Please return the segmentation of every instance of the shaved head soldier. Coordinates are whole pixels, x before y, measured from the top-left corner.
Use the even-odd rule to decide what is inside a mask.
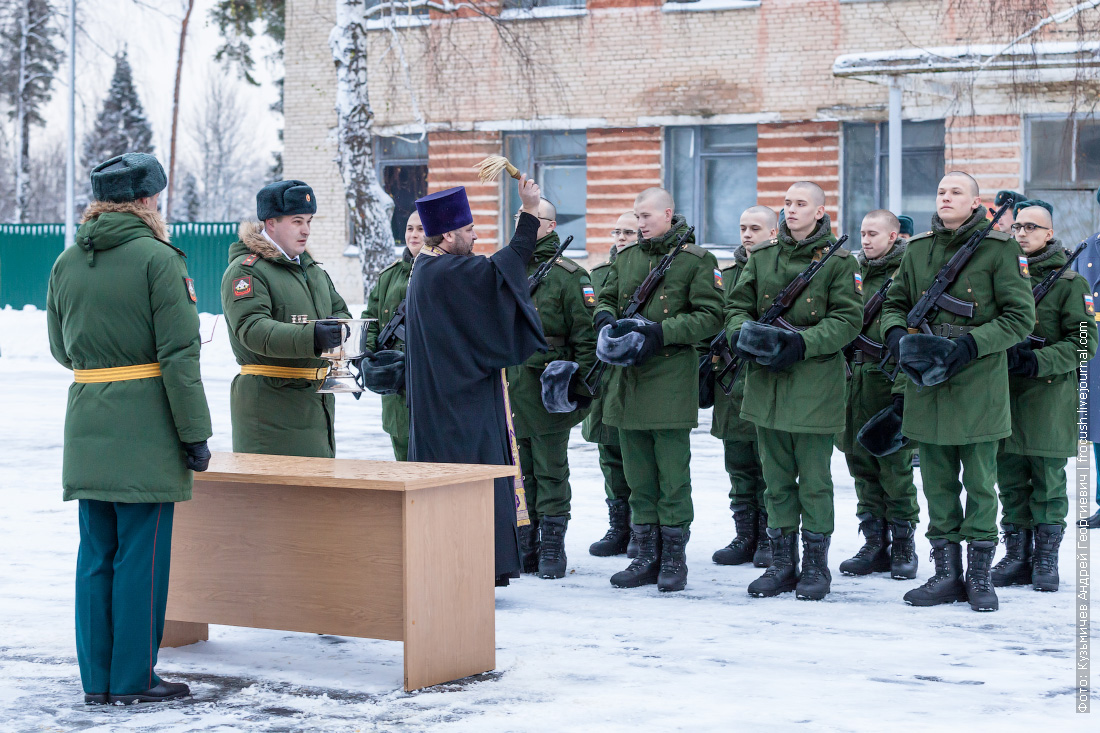
[[[997,535],[996,461],[999,442],[1012,434],[1006,350],[1026,337],[1034,325],[1035,313],[1026,258],[1008,234],[988,231],[958,277],[945,291],[953,300],[933,310],[926,325],[932,335],[908,332],[907,315],[953,255],[973,236],[978,236],[989,226],[976,181],[967,173],[955,170],[942,177],[937,190],[937,212],[932,219],[932,230],[912,239],[882,310],[882,328],[889,351],[910,380],[905,387],[902,434],[920,443],[921,470],[929,514],[927,537],[931,540],[936,572],[924,585],[905,594],[905,602],[915,606],[929,606],[968,600],[974,611],[992,611],[999,608],[990,573]],[[964,580],[961,550],[962,541],[968,542]]]

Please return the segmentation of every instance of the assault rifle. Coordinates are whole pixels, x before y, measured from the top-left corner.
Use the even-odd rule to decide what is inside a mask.
[[[406,306],[407,300],[403,299],[394,311],[394,315],[380,333],[376,343],[376,350],[382,350],[393,349],[399,341],[404,341],[405,335],[405,324]]]
[[[783,316],[790,308],[831,256],[841,249],[848,239],[848,235],[844,235],[825,250],[820,258],[810,263],[807,267],[780,291],[769,308],[756,322],[767,325],[774,325],[791,332],[803,331],[804,327],[793,326]],[[743,357],[730,355],[728,362],[722,357],[726,364],[716,377],[716,382],[725,394],[729,395],[746,362]]]
[[[620,318],[627,319],[635,317],[644,306],[668,271],[677,255],[683,251],[689,237],[693,234],[695,227],[691,226],[680,235],[672,249],[667,253],[649,273],[632,295]],[[583,382],[589,393],[595,397],[598,391],[608,363],[598,360],[584,378]]]
[[[1033,297],[1037,308],[1039,304],[1046,296],[1060,277],[1071,267],[1074,261],[1086,248],[1087,242],[1083,240],[1070,255],[1065,264],[1058,270],[1050,273],[1038,284],[1033,289]],[[1042,348],[1046,343],[1046,339],[1029,333],[1027,340],[1030,348],[1035,349]]]
[[[868,301],[864,306],[863,321],[861,332],[850,344],[852,348],[861,351],[873,360],[880,360],[883,354],[884,344],[873,341],[864,334],[862,329],[866,329],[875,319],[879,314],[884,303],[887,292],[892,283],[893,278],[888,278],[885,282]]]
[[[978,247],[1000,218],[1012,205],[1012,201],[1006,201],[995,213],[987,225],[973,232],[967,240],[939,271],[934,280],[907,315],[906,324],[909,334],[921,333],[932,335],[930,322],[941,309],[953,314],[967,318],[972,318],[975,304],[952,297],[946,291],[955,281]],[[887,349],[878,366],[893,382],[900,368],[899,364],[891,371],[886,371],[886,364],[890,357]]]
[[[528,278],[529,288],[529,293],[533,295],[551,270],[553,266],[562,255],[573,240],[574,236],[570,235],[565,240],[557,249],[552,257],[538,267],[538,269]]]

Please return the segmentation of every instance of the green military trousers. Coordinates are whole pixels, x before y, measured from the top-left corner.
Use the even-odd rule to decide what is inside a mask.
[[[919,510],[917,500],[917,490],[913,480],[912,458],[914,451],[910,447],[881,458],[871,455],[857,443],[852,452],[845,455],[850,473],[853,477],[857,499],[857,516],[868,516],[879,519],[919,522]]]
[[[80,500],[78,509],[80,536],[76,583],[76,649],[84,692],[88,694],[137,694],[156,686],[160,681],[154,670],[162,637],[168,588],[174,503],[117,503],[93,500]]]
[[[571,492],[567,454],[569,430],[517,439],[528,509],[533,520],[543,516],[570,516]]]
[[[390,435],[391,442],[396,460],[403,462],[408,460],[409,437],[408,433],[401,435]]]
[[[629,500],[630,496],[630,490],[624,472],[622,451],[620,446],[616,444],[598,444],[600,464],[605,480],[604,488],[608,499]]]
[[[1016,454],[1000,452],[997,461],[997,480],[1002,508],[1002,523],[1015,525],[1020,528],[1030,529],[1039,524],[1057,524],[1065,529],[1069,506],[1066,467],[1068,459]]]
[[[737,506],[759,510],[764,508],[764,497],[765,483],[756,441],[747,441],[723,439],[725,467],[731,482],[731,488],[729,494],[731,506]]]
[[[633,523],[687,528],[693,520],[690,474],[690,429],[633,430],[620,428],[619,433],[625,477],[630,488],[630,505]]]
[[[965,445],[942,445],[927,443],[920,443],[920,467],[930,520],[926,536],[930,539],[944,539],[953,542],[997,539],[997,526],[996,463],[999,441],[988,441]],[[960,499],[964,487],[966,492],[965,509]]]
[[[833,487],[831,475],[831,458],[833,446],[833,434],[794,433],[757,426],[757,431],[762,470],[766,486],[764,498],[769,528],[782,530],[784,534],[798,530],[800,524],[807,531],[831,535],[834,525]]]

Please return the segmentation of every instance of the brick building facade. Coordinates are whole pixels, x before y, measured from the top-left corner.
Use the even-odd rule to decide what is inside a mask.
[[[738,241],[736,222],[741,209],[758,202],[778,209],[789,183],[807,178],[822,185],[836,230],[852,232],[865,210],[886,206],[888,82],[902,86],[903,210],[926,229],[936,181],[944,169],[961,168],[974,174],[987,197],[1006,187],[1073,203],[1100,178],[1100,127],[1087,118],[1067,122],[1067,113],[1097,95],[1095,81],[1083,81],[1080,73],[965,71],[962,66],[929,71],[929,63],[958,49],[1002,44],[1018,35],[1019,17],[991,15],[989,2],[946,0],[587,0],[473,0],[480,13],[403,8],[398,15],[378,16],[367,35],[371,66],[370,97],[379,141],[378,169],[397,202],[401,225],[414,195],[454,185],[468,186],[482,252],[497,248],[509,236],[516,202],[513,183],[479,184],[473,166],[488,153],[504,153],[524,170],[533,171],[558,208],[561,231],[575,235],[592,264],[606,258],[612,224],[643,187],[665,184],[707,245],[726,250]],[[362,299],[356,258],[342,256],[348,241],[341,180],[335,162],[335,73],[328,43],[337,0],[287,0],[285,172],[312,183],[320,199],[313,247],[350,301]],[[877,68],[875,60],[924,50],[932,49],[917,68],[898,73]],[[1045,43],[1074,43],[1081,26],[1055,23],[1034,38]],[[1062,133],[1065,165],[1048,170],[1045,138]],[[839,56],[857,54],[849,64],[858,76],[837,73]],[[1094,209],[1073,226],[1099,226]],[[1047,3],[1053,13],[1074,3],[1057,0]]]

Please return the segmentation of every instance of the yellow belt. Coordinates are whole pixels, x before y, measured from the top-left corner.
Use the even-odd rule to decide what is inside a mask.
[[[278,378],[294,379],[323,380],[327,375],[328,367],[316,368],[298,368],[264,365],[241,365],[240,374],[251,375],[257,375]]]
[[[74,380],[78,383],[103,383],[144,379],[161,376],[161,365],[157,363],[151,363],[121,367],[79,370],[74,368]]]

